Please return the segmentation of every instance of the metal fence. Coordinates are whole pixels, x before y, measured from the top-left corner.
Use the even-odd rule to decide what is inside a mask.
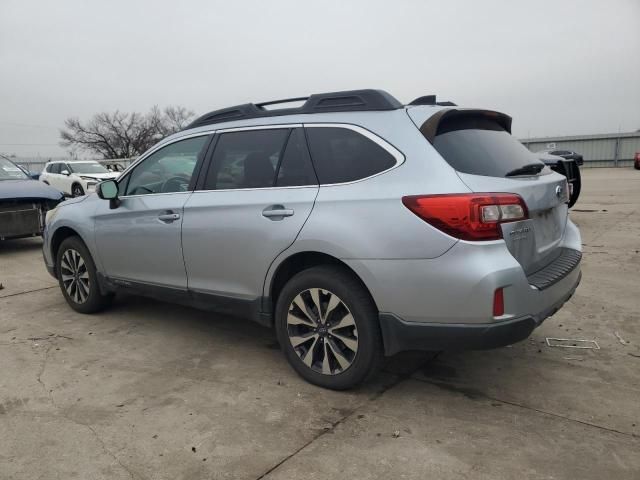
[[[571,150],[583,155],[584,159],[584,167],[628,167],[633,165],[634,154],[640,151],[640,132],[603,134],[590,135],[521,139],[522,143],[533,152],[547,149],[560,150]]]

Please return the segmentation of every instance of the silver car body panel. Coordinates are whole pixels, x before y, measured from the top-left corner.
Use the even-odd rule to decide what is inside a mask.
[[[133,281],[181,289],[187,289],[187,276],[183,259],[181,239],[181,226],[184,206],[192,192],[183,193],[139,195],[122,197],[120,207],[111,210],[107,201],[98,202],[93,219],[95,223],[95,242],[103,273],[113,279]],[[174,214],[180,216],[174,221],[163,221],[160,216]]]

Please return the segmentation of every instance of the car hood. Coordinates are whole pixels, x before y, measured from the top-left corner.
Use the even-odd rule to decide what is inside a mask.
[[[63,193],[48,185],[38,181],[29,179],[18,179],[14,180],[0,180],[0,200],[16,200],[43,199],[57,201],[63,199]]]
[[[76,175],[82,177],[80,178],[101,180],[114,179],[118,177],[119,173],[115,172],[108,172],[110,173],[105,173],[87,174],[77,173]]]

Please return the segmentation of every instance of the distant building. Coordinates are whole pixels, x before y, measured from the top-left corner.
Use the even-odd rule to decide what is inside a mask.
[[[584,135],[556,137],[544,137],[523,139],[519,140],[533,152],[550,149],[574,151],[583,155],[584,159],[584,167],[612,167],[616,166],[625,167],[632,166],[635,153],[640,151],[640,132],[633,132],[629,133],[619,133]]]

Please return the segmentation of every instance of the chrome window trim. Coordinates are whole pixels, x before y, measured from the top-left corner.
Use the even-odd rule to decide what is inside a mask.
[[[400,151],[388,142],[366,128],[353,124],[338,122],[322,123],[283,124],[275,125],[258,126],[242,127],[236,127],[228,129],[219,129],[214,132],[219,134],[238,131],[285,128],[345,128],[356,132],[366,137],[381,147],[393,156],[396,161],[395,165],[387,169],[367,177],[347,182],[328,184],[305,185],[281,187],[276,186],[266,187],[246,188],[224,189],[210,189],[194,190],[194,193],[223,192],[238,191],[272,190],[327,187],[347,185],[358,183],[388,172],[398,167],[403,164],[406,158]]]
[[[234,127],[223,129],[217,129],[215,132],[219,134],[236,132],[242,131],[261,130],[283,129],[288,128],[298,128],[303,127],[303,123],[288,123],[284,124],[266,125],[250,126],[238,127]]]
[[[194,194],[203,193],[219,192],[242,191],[268,190],[275,190],[294,189],[311,188],[318,189],[320,185],[316,184],[311,185],[284,186],[266,187],[245,188],[227,189],[220,189],[198,190],[193,191]]]
[[[177,192],[163,192],[144,194],[133,195],[129,195],[118,197],[120,199],[138,198],[142,197],[146,198],[151,197],[163,195],[169,195],[188,194],[192,194],[195,192],[192,190],[187,190],[189,191]]]

